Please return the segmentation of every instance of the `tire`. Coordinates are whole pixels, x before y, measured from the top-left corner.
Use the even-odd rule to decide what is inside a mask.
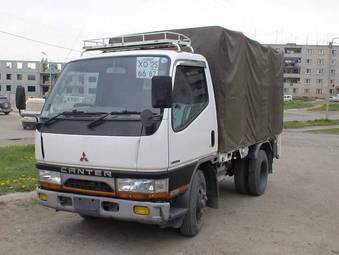
[[[203,224],[204,212],[206,209],[207,196],[206,195],[206,183],[204,175],[202,171],[198,170],[194,176],[193,179],[190,193],[189,206],[188,210],[184,218],[183,223],[180,229],[181,234],[192,237],[198,234]]]
[[[259,195],[265,194],[264,193],[266,189],[268,178],[268,161],[266,153],[264,150],[259,150],[258,154],[256,159],[250,159],[249,166],[248,184],[248,188],[249,194],[256,196],[261,196]]]
[[[234,178],[235,188],[238,193],[243,194],[247,194],[248,192],[248,159],[246,158],[242,159],[239,159],[235,161],[234,170]]]

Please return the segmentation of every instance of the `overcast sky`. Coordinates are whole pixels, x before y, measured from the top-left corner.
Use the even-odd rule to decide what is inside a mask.
[[[326,44],[334,37],[339,37],[339,0],[296,0],[292,1],[274,0],[175,0],[168,1],[156,0],[83,0],[79,1],[65,0],[37,0],[23,1],[13,0],[11,1],[1,1],[0,18],[0,30],[78,50],[81,50],[83,40],[87,39],[148,31],[212,25],[219,25],[229,29],[241,31],[249,37],[263,43],[281,43],[294,42],[304,44]],[[51,61],[66,61],[72,58],[79,56],[79,52],[72,52],[19,39],[0,33],[0,59],[35,60],[40,60],[42,56],[41,51],[47,52]]]

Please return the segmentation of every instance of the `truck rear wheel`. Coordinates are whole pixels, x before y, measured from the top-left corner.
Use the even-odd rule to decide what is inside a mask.
[[[234,178],[235,188],[238,193],[243,194],[247,194],[248,192],[248,159],[246,158],[242,159],[238,159],[235,161],[234,170]]]
[[[264,194],[267,185],[268,175],[268,161],[266,153],[264,150],[259,150],[258,154],[256,159],[250,159],[249,166],[248,182],[249,194],[257,196]]]
[[[190,193],[189,206],[188,210],[184,218],[183,223],[180,229],[181,233],[186,236],[194,236],[198,234],[203,224],[203,218],[206,207],[207,198],[206,193],[206,183],[204,175],[202,171],[198,170],[194,176],[193,179]]]

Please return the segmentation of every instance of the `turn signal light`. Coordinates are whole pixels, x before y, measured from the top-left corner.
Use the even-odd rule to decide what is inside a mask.
[[[133,210],[135,214],[142,215],[149,215],[150,213],[150,211],[148,207],[142,206],[134,206],[134,209]]]
[[[45,201],[49,200],[48,199],[48,195],[44,193],[39,193],[38,195],[40,200]]]

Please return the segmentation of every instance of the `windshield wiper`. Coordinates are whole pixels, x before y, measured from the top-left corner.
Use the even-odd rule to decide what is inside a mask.
[[[107,117],[111,115],[126,115],[139,114],[140,116],[140,112],[134,111],[129,111],[125,110],[123,111],[114,111],[107,113],[106,113],[100,117],[89,123],[88,126],[90,128],[92,128],[101,124],[103,120]]]
[[[44,126],[48,126],[51,125],[54,121],[58,119],[59,116],[68,116],[83,115],[87,113],[83,111],[74,110],[72,111],[65,111],[57,114],[50,118],[45,121],[46,122],[40,123],[43,124]]]

